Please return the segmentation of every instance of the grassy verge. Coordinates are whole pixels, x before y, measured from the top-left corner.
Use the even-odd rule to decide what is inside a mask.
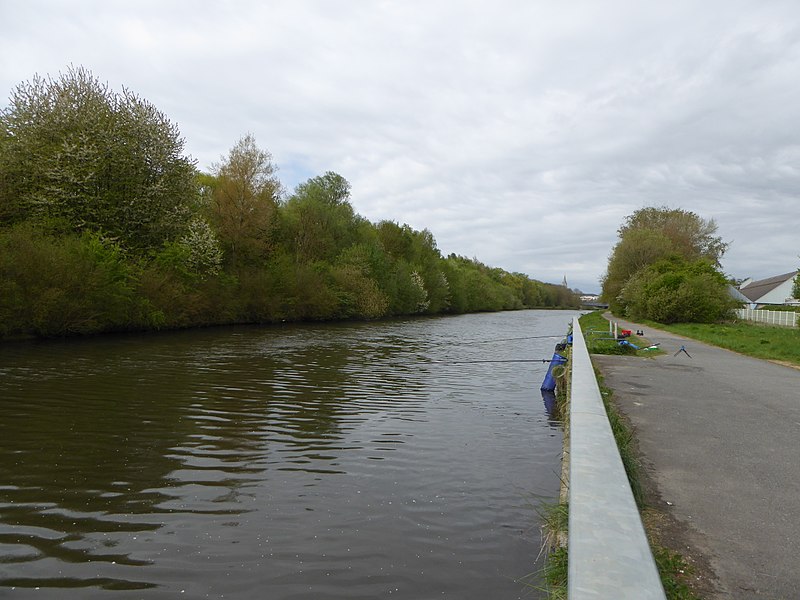
[[[568,504],[562,501],[558,503],[545,504],[537,509],[539,516],[543,523],[542,529],[544,533],[542,552],[547,552],[544,566],[535,578],[540,584],[532,586],[539,591],[545,592],[550,600],[567,600],[568,552],[565,543],[568,524]]]
[[[655,510],[646,503],[640,473],[640,463],[634,434],[630,423],[617,409],[612,399],[614,391],[604,385],[602,374],[596,371],[597,380],[609,420],[631,488],[645,528],[666,595],[669,600],[700,600],[688,585],[692,575],[692,568],[682,555],[674,550],[660,545],[654,525]]]
[[[611,354],[645,356],[652,356],[663,353],[658,349],[646,349],[651,347],[651,343],[646,337],[632,335],[626,340],[634,346],[619,343],[619,341],[613,338],[613,333],[609,332],[609,322],[602,315],[600,311],[584,314],[580,319],[581,325],[589,352],[597,354]],[[638,351],[633,346],[639,347]]]
[[[800,328],[793,328],[763,325],[742,321],[734,321],[720,324],[702,324],[692,323],[665,325],[657,323],[647,323],[651,326],[757,358],[780,361],[800,366]]]

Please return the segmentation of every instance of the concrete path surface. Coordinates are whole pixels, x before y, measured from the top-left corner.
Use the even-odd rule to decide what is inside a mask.
[[[690,539],[695,548],[708,557],[718,578],[719,598],[786,600],[800,598],[800,370],[745,356],[645,326],[618,321],[626,328],[643,330],[647,339],[660,343],[666,354],[652,359],[633,357],[592,355],[592,361],[603,374],[621,410],[630,417],[646,467],[673,516],[688,526]],[[672,355],[683,345],[690,355]]]

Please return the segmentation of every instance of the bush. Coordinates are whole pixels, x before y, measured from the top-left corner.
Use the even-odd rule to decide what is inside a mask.
[[[370,278],[358,267],[351,265],[344,265],[332,269],[331,274],[335,285],[339,290],[341,316],[345,318],[375,319],[384,316],[388,310],[389,302],[387,297],[379,288],[376,282]]]
[[[49,236],[26,224],[5,231],[0,236],[0,336],[22,335],[56,336],[91,333],[134,326],[138,306],[133,286],[134,276],[133,271],[116,244],[95,233],[57,237]]]
[[[688,322],[712,323],[722,320],[729,316],[736,303],[728,293],[726,279],[711,263],[703,259],[689,261],[676,255],[671,258],[659,261],[640,271],[625,285],[620,295],[621,303],[625,308],[625,315],[633,319],[648,319],[663,323]]]

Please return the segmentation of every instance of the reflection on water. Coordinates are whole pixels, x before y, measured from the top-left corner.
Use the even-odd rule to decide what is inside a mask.
[[[533,363],[464,363],[471,359],[539,358],[550,354],[554,339],[495,341],[503,338],[564,333],[571,313],[528,311],[382,323],[223,329],[62,342],[16,344],[0,347],[0,590],[13,588],[17,594],[48,587],[61,598],[87,598],[117,590],[137,590],[135,597],[209,597],[332,598],[421,597],[492,598],[537,597],[516,580],[534,570],[540,540],[535,507],[541,497],[557,496],[561,436],[536,397],[546,366]]]

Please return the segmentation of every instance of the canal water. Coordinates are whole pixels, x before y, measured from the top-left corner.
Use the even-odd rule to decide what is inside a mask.
[[[0,598],[230,598],[309,599],[438,598],[473,599],[538,598],[536,572],[541,536],[537,506],[558,496],[562,433],[546,412],[539,389],[548,365],[518,360],[548,358],[574,313],[559,311],[522,311],[371,323],[220,328],[156,334],[97,337],[83,340],[18,343],[0,346]]]

